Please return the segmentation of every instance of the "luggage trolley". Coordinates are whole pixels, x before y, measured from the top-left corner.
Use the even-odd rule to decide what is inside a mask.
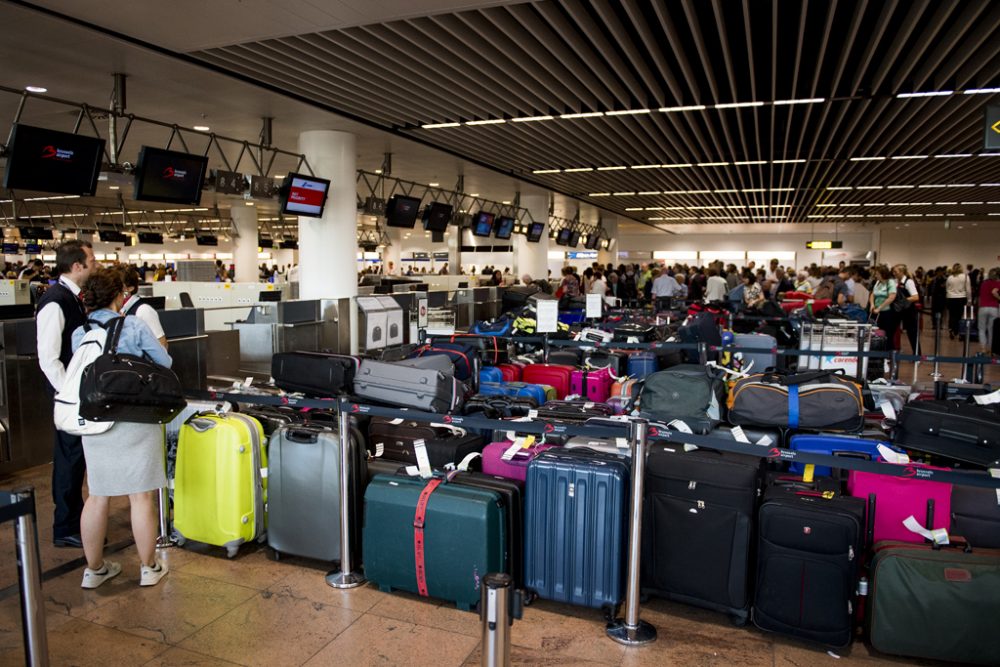
[[[800,350],[815,350],[832,353],[824,356],[800,356],[798,366],[799,370],[822,370],[843,368],[846,374],[853,376],[858,373],[858,356],[842,356],[838,353],[870,350],[873,326],[868,323],[859,323],[852,320],[827,320],[829,321],[807,322],[803,323],[802,328]],[[860,377],[867,377],[869,357],[862,357]]]

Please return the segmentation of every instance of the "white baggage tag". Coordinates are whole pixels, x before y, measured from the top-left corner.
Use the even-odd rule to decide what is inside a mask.
[[[244,380],[243,384],[244,388],[245,388],[249,389],[251,386],[253,382],[254,378],[251,376],[247,376]]]
[[[469,454],[458,464],[456,469],[463,472],[468,470],[471,462],[481,455],[477,451]]]
[[[260,469],[260,472],[262,480],[266,480],[268,477],[268,469],[269,468],[265,467]]]
[[[994,468],[988,469],[989,475],[995,478],[1000,478],[1000,469]],[[996,494],[997,498],[998,506],[1000,506],[1000,489],[996,489]]]
[[[943,529],[937,529],[929,530],[922,525],[912,514],[903,521],[903,525],[910,531],[932,541],[934,544],[945,545],[950,543],[947,530]]]
[[[381,457],[384,453],[384,442],[376,442],[375,445],[375,458]]]
[[[538,410],[536,409],[529,409],[527,416],[528,419],[531,420],[537,419],[538,415]]]
[[[750,439],[746,435],[743,430],[740,426],[735,426],[731,429],[731,433],[735,441],[745,444],[751,444]]]
[[[893,406],[888,400],[882,401],[879,407],[886,418],[890,420],[897,420],[897,414]]]
[[[769,436],[765,434],[755,443],[755,445],[765,447],[769,446],[773,444],[773,440]]]
[[[426,444],[424,439],[419,439],[414,442],[414,451],[417,461],[418,472],[422,478],[430,478],[433,474],[426,448]]]
[[[591,409],[595,406],[595,402],[587,402],[583,405],[584,409]]]
[[[392,425],[398,425],[403,424],[405,420],[401,418],[397,418],[390,420],[388,423]]]
[[[636,343],[640,343],[639,337],[635,336],[628,336],[626,342],[630,344]]]
[[[501,456],[501,460],[509,462],[513,459],[517,452],[521,450],[526,439],[522,436],[517,438],[504,452]]]
[[[987,405],[1000,403],[1000,389],[985,395],[977,395],[973,397],[975,402],[980,405]]]
[[[686,423],[679,419],[675,419],[667,424],[668,427],[672,428],[677,431],[687,434],[693,434],[693,432],[690,428]]]
[[[910,462],[909,456],[907,454],[896,451],[884,444],[878,444],[876,448],[880,456],[887,462],[897,464],[905,464]]]
[[[630,444],[628,439],[623,437],[616,437],[615,440],[617,448],[626,450],[630,449]]]

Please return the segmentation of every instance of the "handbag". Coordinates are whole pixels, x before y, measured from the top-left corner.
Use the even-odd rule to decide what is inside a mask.
[[[893,312],[899,313],[905,311],[914,304],[909,301],[910,293],[905,286],[905,281],[897,285],[896,297],[890,305]]]
[[[172,370],[142,357],[116,352],[125,320],[122,316],[106,325],[107,337],[102,354],[83,370],[80,388],[80,417],[86,420],[99,422],[114,421],[163,424],[172,420],[186,405],[181,384],[176,374]]]

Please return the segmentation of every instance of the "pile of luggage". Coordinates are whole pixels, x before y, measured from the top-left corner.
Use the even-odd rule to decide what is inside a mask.
[[[872,386],[837,369],[788,370],[780,363],[775,336],[757,331],[726,340],[744,349],[736,364],[724,347],[719,313],[697,311],[680,324],[639,317],[574,326],[579,342],[543,347],[520,343],[508,323],[478,323],[472,333],[433,339],[396,361],[313,353],[278,354],[272,362],[273,389],[318,398],[348,398],[395,416],[370,416],[362,409],[339,421],[337,411],[247,404],[195,406],[179,418],[174,491],[176,531],[181,537],[227,547],[233,555],[242,543],[265,538],[275,551],[331,561],[340,559],[340,432],[343,423],[350,427],[350,514],[359,533],[356,544],[368,578],[385,590],[405,590],[472,608],[478,603],[481,577],[502,570],[532,596],[604,610],[610,618],[624,599],[632,448],[626,436],[628,419],[643,416],[653,425],[644,485],[641,586],[646,593],[722,612],[735,622],[832,647],[847,647],[863,627],[875,648],[890,654],[995,664],[1000,592],[1000,496],[994,489],[929,480],[927,471],[958,471],[979,479],[985,469],[1000,469],[1000,414],[996,404],[981,404],[989,386],[936,398],[888,382]],[[782,462],[784,450],[832,456],[824,466]],[[898,466],[897,474],[879,474],[856,461]],[[405,410],[440,414],[434,421],[410,418]],[[689,344],[681,349],[641,343],[666,340]],[[472,417],[491,419],[491,428],[479,428]]]

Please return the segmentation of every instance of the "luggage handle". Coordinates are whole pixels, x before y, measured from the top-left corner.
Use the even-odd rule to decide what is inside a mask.
[[[286,430],[285,435],[286,439],[294,442],[306,444],[314,444],[318,442],[318,434],[314,431],[298,428],[290,428]]]
[[[836,375],[845,376],[843,368],[834,369],[818,370],[792,374],[785,374],[777,371],[764,374],[762,381],[768,383],[777,384],[788,386],[802,384],[829,377]]]

